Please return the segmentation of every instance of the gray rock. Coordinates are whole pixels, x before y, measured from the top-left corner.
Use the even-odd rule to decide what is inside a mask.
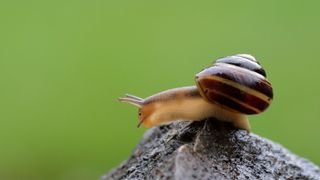
[[[146,132],[142,140],[138,145],[129,159],[106,175],[101,178],[102,180],[117,179],[174,179],[178,180],[197,179],[300,179],[320,179],[320,171],[319,167],[309,161],[295,155],[280,145],[252,133],[236,129],[230,124],[211,119],[206,121],[194,122],[179,122],[164,126],[153,128]]]

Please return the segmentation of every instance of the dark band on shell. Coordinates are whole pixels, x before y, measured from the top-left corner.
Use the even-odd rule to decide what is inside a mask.
[[[215,63],[225,63],[230,64],[247,69],[258,73],[266,77],[266,73],[265,71],[257,61],[253,58],[253,59],[246,57],[246,58],[242,56],[238,55],[233,55],[235,56],[230,56],[218,59]]]
[[[202,71],[196,75],[196,79],[197,85],[201,94],[207,101],[220,105],[225,108],[237,112],[247,114],[257,114],[265,110],[271,103],[273,96],[273,92],[271,84],[267,81],[265,71],[255,59],[255,58],[249,55],[235,55],[219,59],[210,67]]]

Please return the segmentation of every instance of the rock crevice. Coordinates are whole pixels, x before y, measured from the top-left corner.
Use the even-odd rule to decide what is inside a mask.
[[[106,175],[101,178],[102,180],[113,179],[175,179],[179,180],[194,179],[320,179],[320,171],[319,167],[308,161],[295,155],[280,145],[257,135],[242,130],[236,129],[229,123],[222,122],[212,119],[198,122],[177,122],[169,125],[153,128],[147,131],[129,159]]]

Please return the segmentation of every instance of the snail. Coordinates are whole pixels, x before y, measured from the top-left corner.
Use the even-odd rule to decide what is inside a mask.
[[[167,90],[148,97],[144,99],[139,97],[127,94],[125,97],[119,98],[119,101],[129,103],[139,108],[139,121],[138,128],[141,124],[145,127],[149,128],[154,126],[167,124],[177,120],[181,120],[200,121],[212,117],[222,121],[231,122],[237,128],[250,131],[250,124],[246,116],[260,113],[266,110],[272,102],[273,96],[273,90],[271,84],[266,78],[266,72],[252,55],[244,54],[238,54],[218,59],[209,67],[195,75],[196,86],[181,87]]]

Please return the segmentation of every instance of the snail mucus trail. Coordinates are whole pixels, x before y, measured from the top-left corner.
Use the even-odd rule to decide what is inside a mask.
[[[266,72],[256,60],[253,56],[246,54],[238,54],[229,56],[216,60],[213,65],[203,70],[195,76],[196,86],[181,87],[167,90],[148,97],[144,99],[133,95],[127,95],[119,99],[119,101],[128,103],[138,107],[139,121],[138,128],[141,124],[148,128],[159,125],[167,124],[177,120],[200,121],[212,117],[222,121],[231,122],[236,127],[250,131],[250,125],[247,118],[247,115],[257,114],[265,111],[272,102],[273,92],[271,84],[266,78]]]

